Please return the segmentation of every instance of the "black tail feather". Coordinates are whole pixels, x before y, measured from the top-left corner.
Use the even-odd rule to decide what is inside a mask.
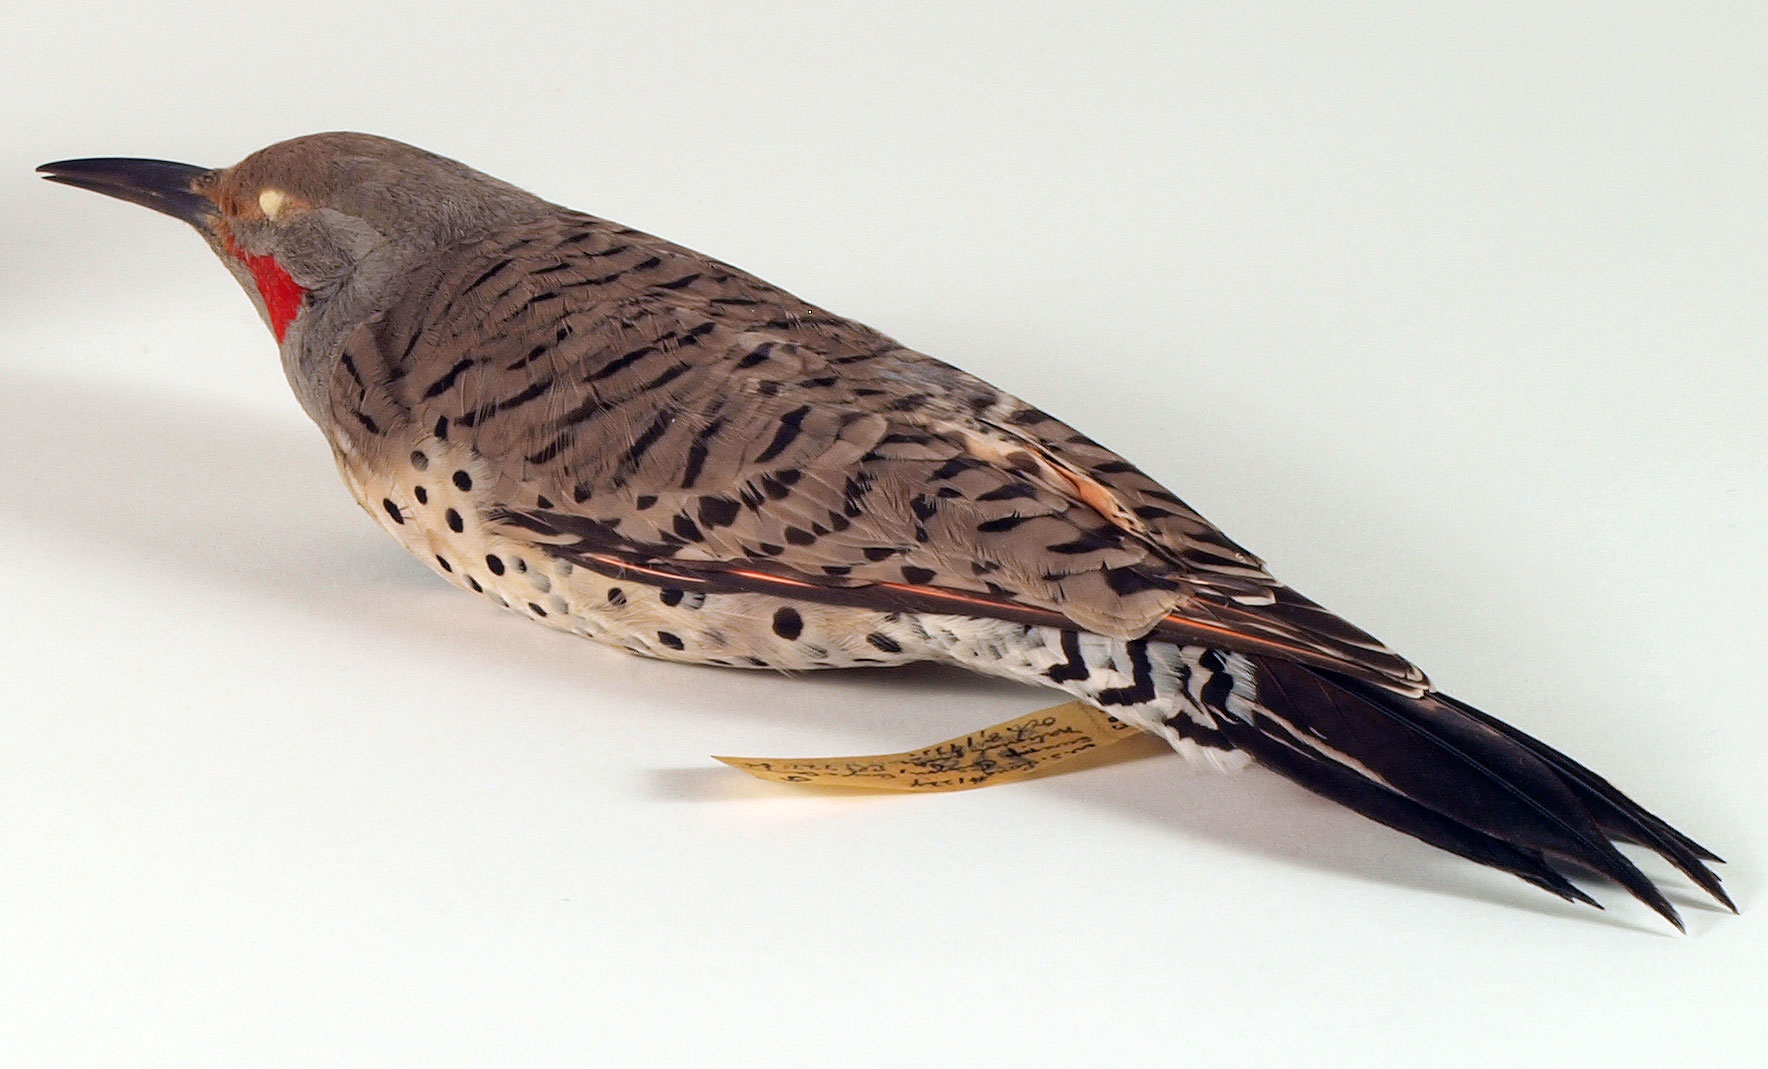
[[[1450,813],[1460,819],[1497,820],[1481,827],[1584,866],[1618,883],[1681,930],[1686,929],[1677,912],[1657,886],[1616,848],[1573,790],[1528,748],[1447,706],[1425,699],[1411,699],[1348,680],[1332,680],[1431,744],[1453,763],[1481,778],[1456,790],[1456,809]],[[1464,809],[1468,794],[1475,796],[1492,789],[1521,804],[1523,812],[1546,821],[1548,835],[1543,837],[1530,820],[1512,825],[1515,814],[1495,807],[1483,799]]]
[[[1261,763],[1303,787],[1385,825],[1464,858],[1506,871],[1566,900],[1602,907],[1597,902],[1549,866],[1541,853],[1519,849],[1502,840],[1474,830],[1417,803],[1336,762],[1320,756],[1300,744],[1280,724],[1261,716],[1254,725],[1234,723],[1223,726],[1230,740]]]
[[[1527,735],[1457,701],[1432,693],[1416,698],[1324,670],[1270,658],[1253,658],[1260,715],[1234,725],[1235,742],[1257,759],[1309,789],[1441,848],[1510,872],[1565,898],[1592,901],[1550,866],[1549,857],[1576,864],[1615,881],[1678,928],[1683,922],[1656,885],[1616,848],[1610,840],[1636,841],[1659,853],[1720,902],[1735,909],[1703,861],[1709,854],[1588,770]]]
[[[1723,860],[1639,805],[1601,777],[1560,752],[1480,710],[1450,696],[1438,694],[1438,699],[1530,749],[1536,756],[1555,770],[1579,795],[1604,831],[1614,838],[1644,846],[1663,857],[1717,901],[1736,914],[1737,907],[1721,885],[1719,878],[1703,862],[1723,863]]]
[[[1504,734],[1528,748],[1544,761],[1555,767],[1567,780],[1617,812],[1616,820],[1636,824],[1647,837],[1642,843],[1651,846],[1649,839],[1661,837],[1675,844],[1698,860],[1719,862],[1723,860],[1652,814],[1644,810],[1601,777],[1562,753],[1472,706],[1445,694],[1435,694],[1437,699]]]

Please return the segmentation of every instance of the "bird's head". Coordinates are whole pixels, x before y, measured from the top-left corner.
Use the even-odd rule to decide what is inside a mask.
[[[441,251],[552,209],[538,198],[449,159],[388,139],[357,133],[323,133],[283,141],[254,153],[232,167],[217,169],[150,159],[114,158],[77,159],[47,164],[38,169],[49,180],[98,192],[178,217],[199,231],[251,297],[282,347],[285,367],[305,405],[314,386],[297,376],[316,377],[349,330],[384,308],[423,261]]]

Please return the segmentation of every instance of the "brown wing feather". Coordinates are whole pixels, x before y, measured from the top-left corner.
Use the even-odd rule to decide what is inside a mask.
[[[1410,690],[1424,685],[1418,670],[1365,634],[1279,584],[1257,560],[1139,469],[1061,422],[967,374],[803,302],[743,272],[643,234],[584,216],[566,215],[445,259],[421,284],[430,296],[365,325],[349,341],[332,393],[340,426],[401,419],[434,433],[467,438],[500,480],[504,522],[591,566],[651,571],[719,589],[772,589],[810,600],[843,600],[1063,623],[1124,637],[1156,631],[1189,640],[1283,654]]]

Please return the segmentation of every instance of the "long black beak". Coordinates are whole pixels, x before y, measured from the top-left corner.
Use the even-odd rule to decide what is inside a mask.
[[[196,190],[214,174],[210,169],[162,160],[123,158],[90,158],[49,163],[36,168],[47,180],[93,191],[153,209],[205,230],[218,211],[214,200]]]

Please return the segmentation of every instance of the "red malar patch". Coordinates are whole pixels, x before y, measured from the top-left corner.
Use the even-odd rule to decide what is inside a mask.
[[[247,254],[229,237],[226,243],[227,251],[248,268],[252,275],[265,305],[274,334],[279,343],[283,340],[288,327],[298,313],[309,291],[295,282],[285,269],[272,256]]]

